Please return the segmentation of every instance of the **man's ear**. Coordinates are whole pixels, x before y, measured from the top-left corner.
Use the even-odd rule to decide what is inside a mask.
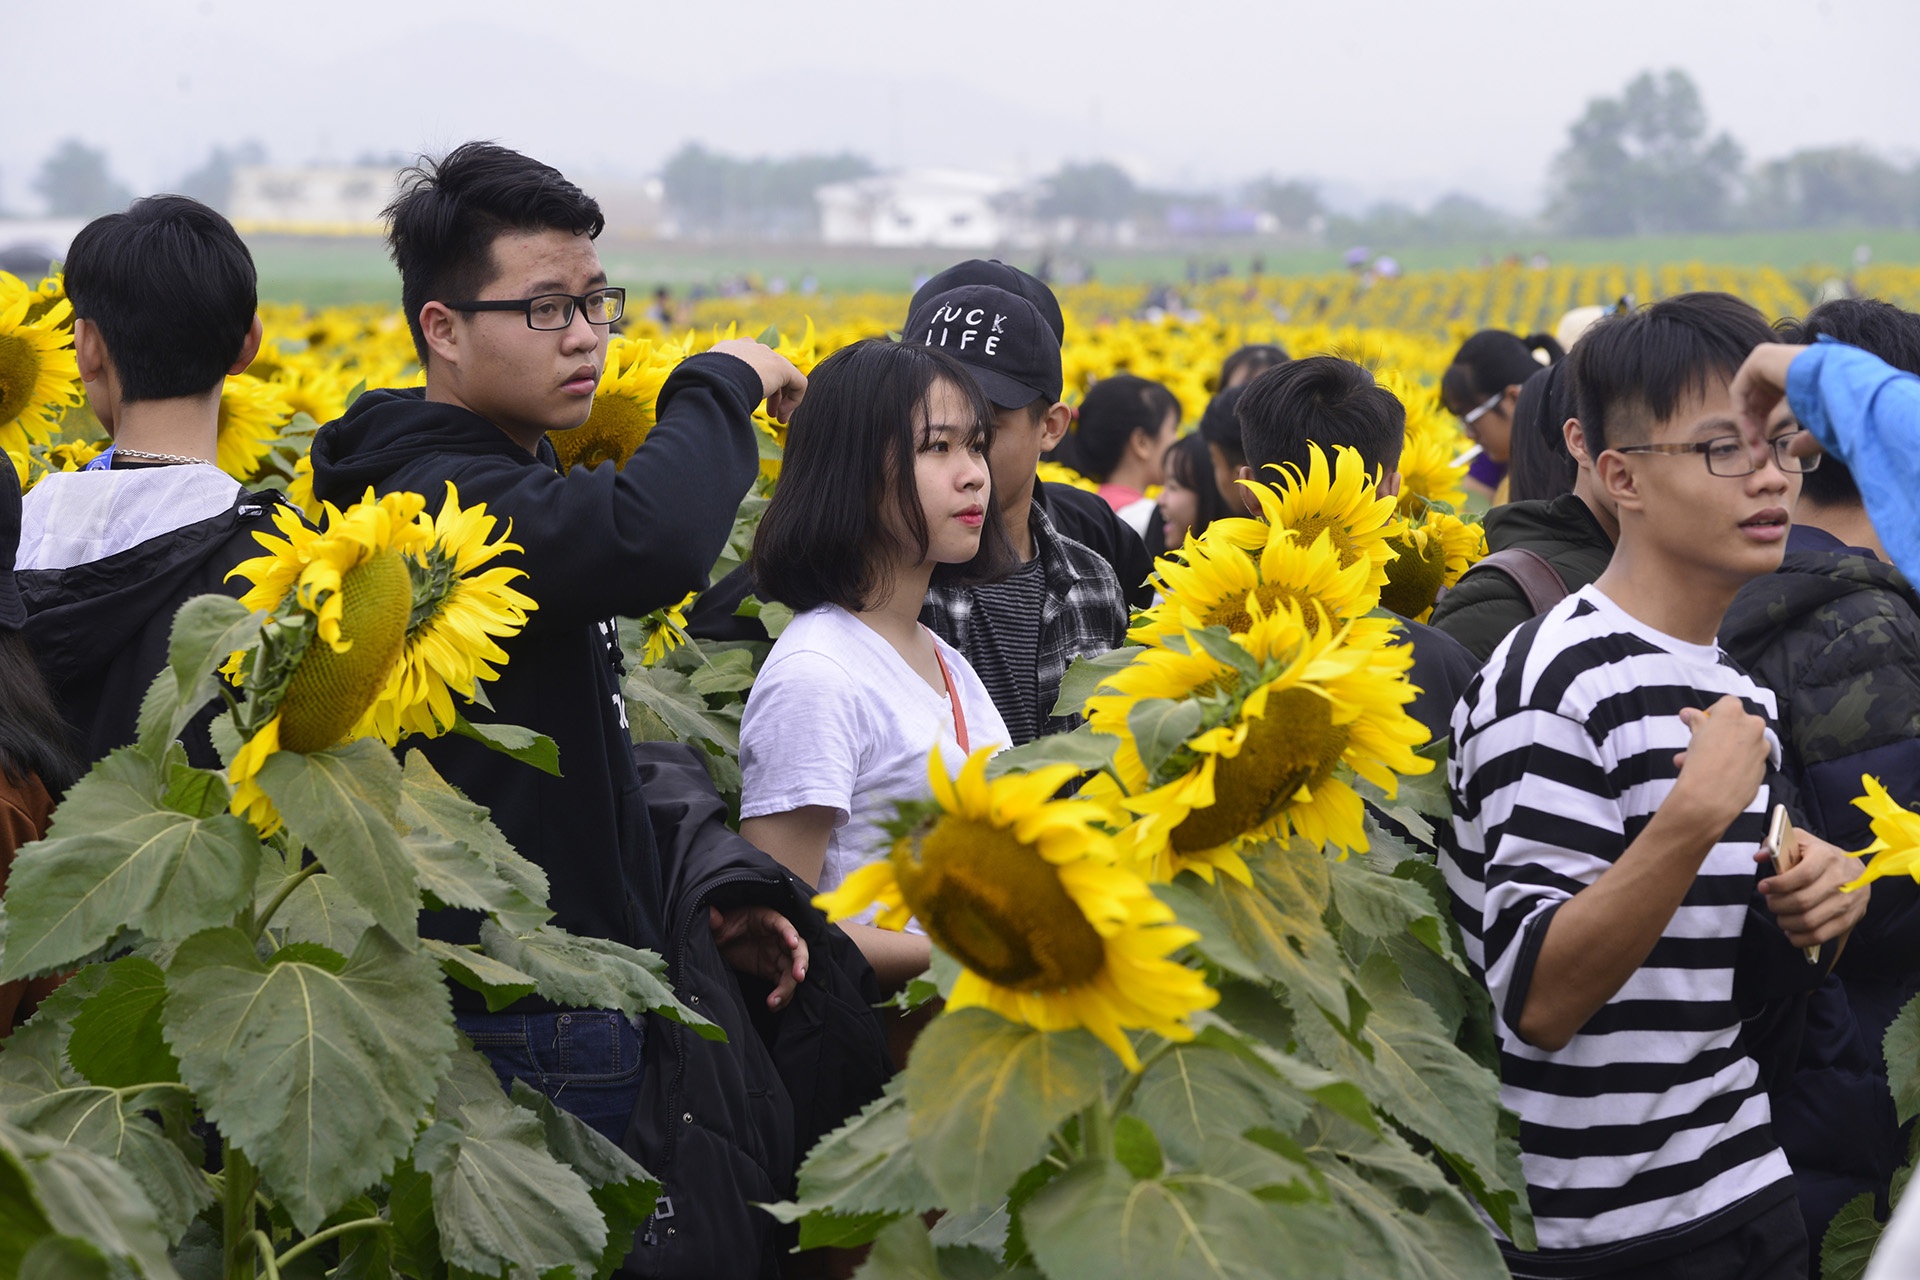
[[[1055,403],[1047,411],[1042,420],[1040,436],[1041,452],[1046,453],[1057,447],[1069,431],[1072,421],[1072,409],[1064,403]]]
[[[1262,510],[1258,501],[1249,490],[1242,486],[1236,486],[1240,502],[1248,515],[1259,516]],[[1244,465],[1237,469],[1237,480],[1252,481],[1256,480],[1256,475],[1252,466]]]
[[[1637,483],[1631,466],[1624,455],[1609,450],[1601,454],[1594,462],[1595,473],[1601,489],[1619,511],[1644,509],[1644,501],[1637,488]]]
[[[74,323],[74,351],[80,377],[84,384],[98,383],[104,380],[109,364],[109,359],[103,338],[96,324],[89,319],[75,318]]]
[[[1594,466],[1593,460],[1588,455],[1583,428],[1577,418],[1569,417],[1563,425],[1563,438],[1570,454],[1578,465],[1591,470]]]
[[[1376,487],[1378,495],[1384,497],[1398,497],[1401,493],[1403,481],[1401,472],[1396,469],[1386,473]]]
[[[227,371],[229,375],[237,375],[245,372],[257,356],[263,341],[264,328],[260,317],[256,312],[236,359]]]
[[[421,307],[420,316],[421,329],[429,352],[446,363],[457,367],[460,363],[461,351],[459,342],[460,332],[454,312],[443,303],[430,300]]]

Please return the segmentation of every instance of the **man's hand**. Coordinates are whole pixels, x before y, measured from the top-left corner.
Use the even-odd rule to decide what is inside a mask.
[[[1769,756],[1765,719],[1748,713],[1738,698],[1727,694],[1705,711],[1684,707],[1679,715],[1691,731],[1689,748],[1675,757],[1681,772],[1663,809],[1675,801],[1715,839],[1750,803],[1765,777]]]
[[[1757,347],[1750,353],[1730,384],[1730,396],[1745,442],[1757,458],[1768,446],[1769,426],[1775,410],[1785,396],[1789,369],[1794,359],[1808,348],[1802,345],[1767,343]],[[1798,457],[1820,452],[1819,445],[1809,431],[1794,443],[1793,452]]]
[[[787,1006],[798,984],[805,979],[811,955],[806,943],[783,915],[767,906],[752,905],[724,911],[710,907],[710,928],[715,946],[733,969],[776,984],[766,1001],[769,1009],[776,1010]]]
[[[765,345],[752,340],[735,338],[718,342],[709,350],[734,356],[748,363],[761,378],[769,414],[782,424],[786,423],[805,394],[807,379],[790,361]]]
[[[1848,933],[1867,911],[1870,885],[1847,894],[1840,888],[1865,872],[1861,860],[1806,832],[1795,830],[1799,861],[1787,872],[1764,879],[1758,887],[1790,942],[1799,947],[1815,947]],[[1764,853],[1755,856],[1764,861]]]

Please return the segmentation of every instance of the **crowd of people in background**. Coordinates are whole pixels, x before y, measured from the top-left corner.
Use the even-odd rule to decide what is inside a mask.
[[[805,375],[761,343],[728,340],[686,360],[658,392],[657,424],[630,466],[559,469],[546,433],[584,422],[625,296],[600,267],[598,205],[553,168],[495,145],[469,144],[411,173],[388,216],[424,388],[368,390],[312,444],[315,496],[338,503],[405,489],[438,506],[450,486],[508,521],[538,607],[489,696],[497,717],[553,738],[566,770],[553,777],[452,735],[422,749],[550,879],[556,923],[575,933],[683,955],[691,931],[724,988],[759,1020],[806,1013],[817,1047],[695,1076],[663,1071],[657,1023],[527,999],[498,1012],[456,986],[457,1023],[507,1084],[520,1078],[645,1159],[681,1212],[753,1260],[772,1246],[745,1206],[779,1196],[806,1144],[878,1092],[916,1028],[872,1006],[928,969],[928,937],[859,920],[831,929],[808,904],[886,854],[897,804],[930,796],[929,747],[950,773],[981,748],[1018,747],[1082,723],[1059,696],[1070,664],[1125,645],[1131,613],[1154,599],[1153,567],[1225,517],[1261,514],[1249,486],[1307,472],[1319,451],[1353,450],[1381,495],[1398,494],[1407,411],[1360,363],[1258,344],[1232,353],[1197,424],[1161,384],[1128,374],[1063,386],[1061,307],[1045,280],[996,261],[964,261],[923,283],[891,339],[842,348]],[[1898,877],[1847,893],[1869,834],[1851,799],[1872,773],[1905,805],[1920,796],[1920,532],[1920,317],[1872,300],[1831,301],[1778,326],[1730,295],[1687,294],[1528,337],[1488,329],[1462,343],[1438,391],[1476,447],[1468,480],[1490,550],[1422,621],[1394,620],[1413,652],[1414,717],[1450,746],[1454,815],[1438,856],[1469,963],[1491,998],[1504,1102],[1516,1113],[1539,1250],[1502,1246],[1516,1277],[1817,1275],[1824,1227],[1860,1191],[1885,1201],[1908,1146],[1888,1089],[1884,1030],[1920,988],[1920,886]],[[161,195],[88,225],[64,265],[85,392],[114,446],[84,472],[48,476],[24,498],[0,466],[0,861],[37,837],[85,764],[128,742],[181,602],[217,590],[285,499],[228,480],[214,462],[222,379],[251,362],[261,340],[251,256],[224,217],[191,200]],[[693,634],[772,641],[741,722],[739,831],[678,840],[705,774],[629,738],[614,620],[666,607],[696,589]],[[749,1132],[679,1149],[660,1136],[681,1088],[814,1098],[777,1151]],[[758,469],[752,414],[762,405],[787,426],[783,471],[745,564],[717,584],[707,580]],[[1775,869],[1759,855],[1776,804],[1798,832],[1797,865]],[[476,914],[447,909],[421,922],[432,937],[471,942]],[[777,639],[736,607],[750,594],[793,610]],[[29,1014],[44,989],[0,989],[0,1033]],[[210,712],[187,729],[188,758],[211,764]],[[1046,463],[1070,466],[1084,485],[1041,479]],[[723,877],[695,857],[760,871]],[[536,300],[564,320],[536,326]]]

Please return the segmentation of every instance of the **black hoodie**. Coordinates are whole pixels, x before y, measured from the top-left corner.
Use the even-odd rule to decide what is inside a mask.
[[[235,484],[231,509],[148,538],[126,550],[70,567],[22,570],[14,576],[29,615],[24,632],[74,734],[73,743],[84,765],[134,741],[140,705],[153,679],[166,664],[173,619],[182,603],[200,594],[241,595],[250,584],[226,575],[239,563],[262,553],[253,533],[277,534],[271,519],[283,507],[278,493],[249,493]],[[192,763],[200,767],[220,767],[206,728],[217,708],[211,707],[186,728],[181,738]],[[82,485],[106,482],[106,476],[83,475],[53,479]]]
[[[461,407],[426,400],[421,390],[367,392],[340,419],[317,432],[312,451],[316,496],[343,506],[366,492],[416,491],[437,511],[452,481],[463,505],[479,503],[511,525],[511,540],[523,549],[497,561],[528,573],[517,585],[539,604],[523,633],[501,644],[509,659],[485,692],[493,711],[476,710],[476,719],[527,727],[555,740],[562,777],[551,776],[463,738],[447,736],[421,746],[440,773],[470,798],[487,805],[512,846],[547,870],[556,925],[574,933],[659,951],[663,941],[660,876],[644,798],[631,755],[614,618],[652,612],[705,585],[759,464],[750,416],[762,397],[761,379],[744,361],[709,352],[684,361],[658,392],[656,426],[623,471],[608,464],[561,473],[547,441],[532,456],[487,420]],[[443,910],[422,920],[423,932],[462,944],[476,938],[477,915]],[[478,1012],[478,996],[456,987],[456,1006]],[[515,1011],[544,1007],[530,999]]]

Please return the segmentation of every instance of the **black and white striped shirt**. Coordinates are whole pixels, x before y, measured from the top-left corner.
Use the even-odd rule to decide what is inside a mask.
[[[1751,713],[1775,719],[1774,699],[1713,647],[1688,643],[1646,627],[1590,585],[1505,640],[1455,709],[1450,774],[1456,847],[1441,858],[1470,961],[1492,995],[1497,1024],[1503,1102],[1522,1119],[1520,1145],[1542,1254],[1508,1253],[1517,1275],[1569,1275],[1651,1253],[1675,1252],[1731,1229],[1786,1194],[1789,1166],[1770,1133],[1769,1098],[1742,1041],[1733,984],[1771,792],[1764,784],[1714,848],[1645,963],[1561,1051],[1549,1052],[1523,1042],[1515,1032],[1550,918],[1559,905],[1604,873],[1644,828],[1679,776],[1673,759],[1691,736],[1678,713],[1734,694]]]

